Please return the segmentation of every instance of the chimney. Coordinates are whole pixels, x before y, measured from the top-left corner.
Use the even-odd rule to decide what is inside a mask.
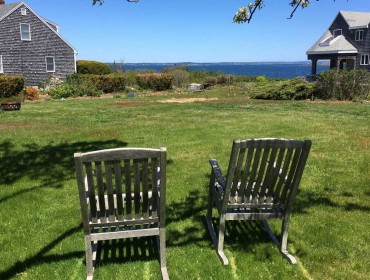
[[[0,5],[6,4],[5,3],[5,1],[4,0],[0,0]]]

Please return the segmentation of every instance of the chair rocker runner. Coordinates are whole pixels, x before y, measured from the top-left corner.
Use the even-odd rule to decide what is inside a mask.
[[[208,207],[206,216],[207,226],[219,257],[224,265],[228,265],[228,260],[223,251],[224,244],[225,224],[226,220],[262,220],[270,236],[279,247],[282,254],[290,263],[295,264],[296,260],[287,250],[287,243],[289,219],[293,201],[297,191],[307,159],[311,145],[311,140],[301,141],[297,140],[265,138],[267,139],[234,140],[230,157],[229,165],[226,180],[223,176],[217,160],[210,160],[211,168],[208,201]],[[269,219],[282,219],[281,241],[276,237],[267,223]],[[212,221],[212,210],[215,205],[219,215],[219,228],[217,237]]]
[[[85,239],[87,278],[92,280],[98,241],[127,238],[150,236],[157,236],[157,242],[160,259],[161,272],[163,279],[169,279],[166,266],[165,245],[165,215],[166,193],[166,149],[119,148],[83,153],[76,153],[74,156]]]

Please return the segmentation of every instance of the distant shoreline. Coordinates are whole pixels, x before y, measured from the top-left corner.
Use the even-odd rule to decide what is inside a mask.
[[[153,62],[149,62],[127,63],[120,63],[116,62],[117,64],[128,65],[153,65],[174,66],[196,66],[217,65],[311,65],[311,61],[295,61],[291,62],[285,61],[275,61],[271,62],[265,61],[267,62],[157,62],[159,63]],[[328,65],[331,63],[328,61],[318,61],[318,65]],[[112,64],[111,61],[110,63],[106,63],[108,64]]]
[[[265,76],[269,78],[285,78],[290,79],[290,78],[306,76],[311,73],[311,61],[298,61],[296,62],[233,62],[211,63],[196,63],[190,62],[168,63],[117,63],[116,66],[120,67],[124,70],[131,71],[142,71],[151,70],[160,72],[167,68],[178,67],[183,67],[191,71],[204,71],[229,75],[252,76]],[[317,73],[324,71],[329,69],[329,63],[318,63],[317,68]],[[111,66],[113,63],[109,63]]]

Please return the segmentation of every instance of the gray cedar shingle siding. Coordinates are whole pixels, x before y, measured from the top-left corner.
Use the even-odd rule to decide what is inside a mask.
[[[20,3],[16,10],[0,21],[0,54],[3,58],[3,66],[4,74],[11,75],[24,75],[27,85],[38,85],[48,79],[50,75],[54,75],[64,79],[67,75],[75,72],[75,50],[68,44],[42,20],[24,3]],[[22,42],[20,32],[20,23],[25,23],[30,24],[31,40]],[[55,63],[55,73],[46,72],[46,56],[53,56]],[[21,15],[21,8],[27,8],[27,15]]]

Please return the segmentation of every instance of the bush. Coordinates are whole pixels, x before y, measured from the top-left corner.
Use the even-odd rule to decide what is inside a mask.
[[[268,78],[265,76],[257,76],[255,79],[256,82],[259,83],[264,83],[268,82]]]
[[[67,76],[67,83],[74,85],[77,85],[84,82],[92,84],[97,89],[106,93],[110,93],[118,91],[123,91],[125,88],[125,79],[124,75],[120,74],[95,75],[91,74],[74,74]]]
[[[254,91],[251,95],[252,98],[259,99],[284,100],[300,100],[309,98],[315,90],[315,85],[311,83],[305,82],[298,78],[284,81],[276,81],[267,83],[263,82],[257,82],[257,86]]]
[[[112,69],[106,64],[101,62],[84,60],[78,60],[76,63],[77,69],[77,73],[82,74],[88,74],[103,75],[112,73]]]
[[[61,85],[54,88],[49,89],[46,93],[50,95],[51,98],[56,99],[66,98],[70,97],[89,96],[99,96],[104,93],[100,90],[96,88],[96,87],[90,80],[86,79],[87,80],[81,80],[77,83],[66,83]]]
[[[137,80],[138,85],[143,89],[149,89],[157,91],[167,90],[171,88],[171,83],[174,77],[170,74],[158,73],[152,73],[148,74],[138,74],[136,78]]]
[[[0,75],[0,98],[7,98],[13,96],[19,95],[22,91],[24,87],[24,80],[23,76],[16,76]]]
[[[33,101],[35,100],[39,100],[40,98],[39,90],[33,87],[26,87],[24,91],[24,99],[27,100]]]
[[[205,84],[210,85],[208,86],[213,86],[217,84],[217,78],[215,77],[209,76],[205,78],[204,83]]]
[[[186,86],[189,82],[190,79],[189,78],[190,76],[188,71],[180,69],[176,69],[170,72],[170,73],[173,77],[172,84],[177,87],[179,87]]]
[[[320,73],[316,81],[316,85],[317,97],[324,99],[351,100],[361,99],[365,99],[369,96],[370,86],[370,73],[365,70],[360,70],[362,69],[347,71],[349,70],[339,70],[334,69]]]

